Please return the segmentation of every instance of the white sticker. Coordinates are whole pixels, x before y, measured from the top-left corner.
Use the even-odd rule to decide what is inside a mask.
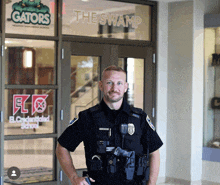
[[[155,131],[155,128],[150,119],[148,115],[147,114],[146,120],[150,127]]]

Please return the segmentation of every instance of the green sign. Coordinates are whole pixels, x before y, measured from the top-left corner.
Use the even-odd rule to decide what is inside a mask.
[[[12,21],[15,23],[36,24],[43,25],[49,25],[51,22],[50,18],[51,16],[49,12],[49,7],[41,3],[41,0],[22,0],[22,1],[15,3],[12,6],[13,11],[11,15]]]

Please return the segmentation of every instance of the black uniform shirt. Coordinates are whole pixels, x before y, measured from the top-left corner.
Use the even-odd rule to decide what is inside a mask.
[[[92,120],[91,114],[88,109],[79,113],[79,118],[75,120],[72,124],[70,124],[58,139],[59,144],[65,148],[70,151],[74,151],[76,148],[81,142],[91,138],[91,135],[94,134],[94,127],[93,118]],[[131,112],[130,107],[126,101],[123,101],[123,103],[120,109],[121,110],[114,111],[109,108],[102,99],[100,106],[103,111],[104,110],[106,117],[111,121],[109,122],[115,122],[115,123],[116,124],[122,123],[126,123],[127,120],[125,120],[127,116],[123,116],[123,114],[128,114],[129,116],[130,110]],[[162,142],[156,131],[153,130],[146,120],[147,116],[146,112],[145,114],[145,118],[144,116],[143,121],[148,131],[148,135],[145,137],[149,137],[150,142],[149,151],[151,153],[155,151],[161,147],[163,143]],[[117,120],[116,123],[115,121],[116,116],[117,116]],[[147,144],[148,143],[143,143],[143,145]]]
[[[107,106],[103,100],[101,102],[98,107],[97,112],[102,112],[97,119],[93,117],[91,111],[88,109],[79,113],[79,118],[77,119],[70,125],[66,129],[58,139],[58,142],[69,151],[74,151],[79,144],[83,141],[85,148],[86,161],[87,165],[89,160],[95,155],[97,154],[97,125],[101,125],[106,128],[111,128],[110,139],[110,146],[121,147],[122,143],[122,139],[120,131],[120,124],[124,123],[128,123],[128,118],[131,112],[131,108],[128,104],[124,98],[121,108],[118,110],[112,110]],[[143,112],[141,115],[142,129],[143,127],[142,136],[143,134],[141,141],[144,149],[147,149],[149,143],[149,154],[155,151],[161,147],[163,143],[149,120],[147,114]],[[107,138],[109,136],[109,132],[106,135]],[[105,135],[106,131],[103,131]]]

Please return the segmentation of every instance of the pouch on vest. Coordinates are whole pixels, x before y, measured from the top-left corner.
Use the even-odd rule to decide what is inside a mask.
[[[112,155],[107,155],[107,173],[108,173],[112,174],[117,172],[117,159],[115,155],[111,154]]]
[[[89,159],[90,166],[90,170],[93,171],[99,171],[103,169],[103,165],[102,167],[103,163],[101,158],[102,157],[98,155],[94,155],[90,161]]]
[[[97,141],[97,152],[102,154],[105,153],[106,153],[106,147],[109,146],[109,141]]]

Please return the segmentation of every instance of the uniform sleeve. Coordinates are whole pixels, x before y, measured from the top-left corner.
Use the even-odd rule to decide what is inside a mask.
[[[84,130],[85,126],[84,126],[86,122],[85,121],[85,115],[82,114],[84,113],[80,113],[79,116],[79,118],[74,120],[70,124],[61,135],[58,139],[59,144],[65,148],[69,151],[73,152],[77,147],[84,139]]]
[[[144,118],[142,123],[144,128],[143,130],[143,134],[142,141],[145,151],[149,145],[149,153],[151,153],[159,149],[163,144],[163,143],[156,131],[154,126],[151,121],[149,117],[148,117],[145,113]]]

